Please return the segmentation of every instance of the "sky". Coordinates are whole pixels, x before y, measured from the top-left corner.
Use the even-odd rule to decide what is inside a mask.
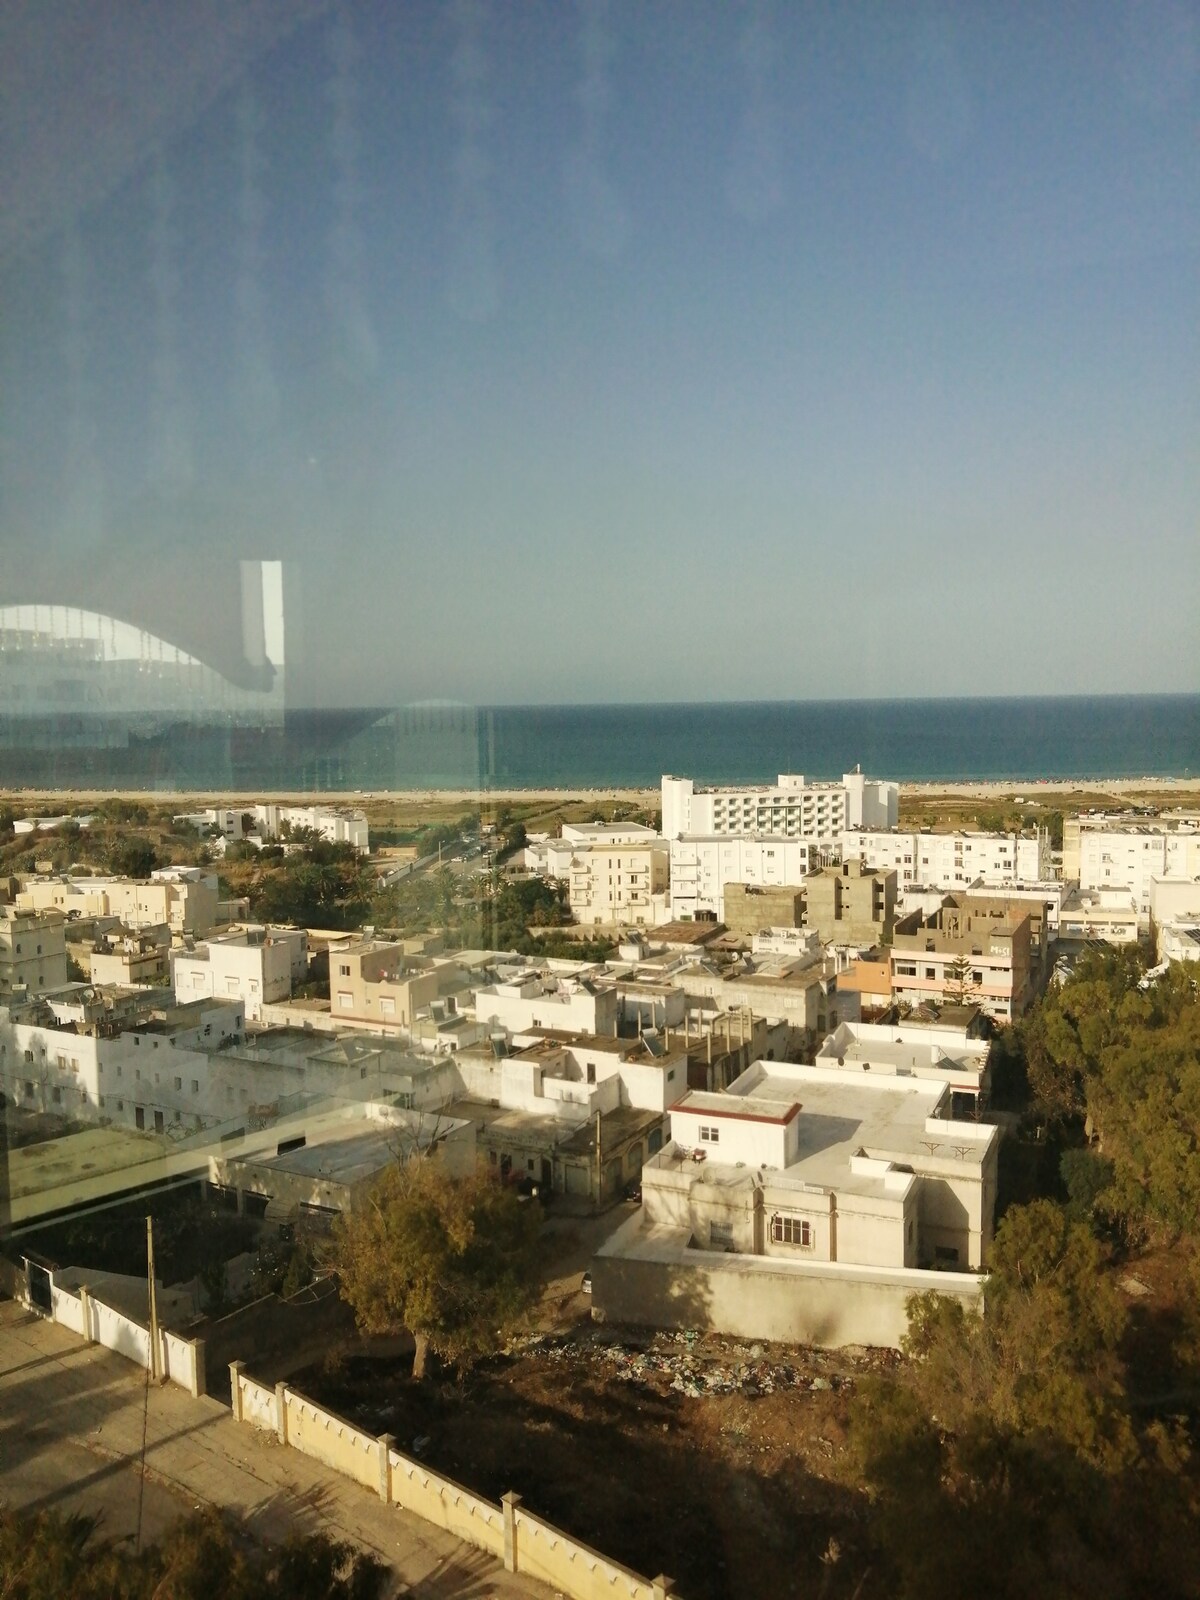
[[[288,700],[295,704],[507,703],[1186,691],[1200,684],[1200,6],[1180,0],[1016,6],[527,0],[328,4],[165,0],[160,6],[12,3],[0,17],[0,603],[53,600],[123,616],[239,677],[238,559],[283,559],[288,569]]]

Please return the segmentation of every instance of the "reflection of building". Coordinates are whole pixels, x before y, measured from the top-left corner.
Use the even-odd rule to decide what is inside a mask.
[[[150,631],[109,615],[68,605],[16,604],[0,608],[0,749],[32,751],[119,750],[180,725],[224,728],[281,726],[284,708],[284,610],[282,562],[242,562],[243,683],[236,683],[195,656]]]

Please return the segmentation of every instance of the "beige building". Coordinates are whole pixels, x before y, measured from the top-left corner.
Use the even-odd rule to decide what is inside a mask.
[[[65,985],[68,979],[65,927],[66,920],[61,910],[24,910],[9,904],[0,904],[0,1000],[15,995],[37,995]]]
[[[466,978],[456,964],[407,955],[403,944],[370,940],[340,948],[329,948],[331,1015],[335,1022],[369,1023],[380,1032],[410,1031],[417,1013],[443,997],[448,1011],[458,1010],[454,993],[462,988]]]
[[[643,1168],[641,1212],[598,1254],[593,1267],[595,1307],[615,1320],[715,1329],[735,1334],[835,1346],[850,1343],[897,1345],[906,1328],[906,1300],[913,1293],[930,1288],[976,1302],[993,1237],[999,1129],[951,1117],[951,1086],[912,1076],[851,1074],[841,1068],[757,1062],[723,1094],[691,1093],[670,1110],[670,1141]]]
[[[26,879],[17,895],[17,905],[22,909],[34,910],[57,909],[70,918],[116,917],[128,930],[137,931],[166,923],[175,937],[188,933],[199,937],[207,934],[217,920],[218,878],[198,868],[174,867],[156,870],[147,881],[104,877],[51,876]]]
[[[1070,889],[1060,907],[1058,937],[1065,944],[1100,942],[1119,945],[1137,942],[1141,924],[1136,899],[1129,888],[1102,890]]]
[[[99,935],[94,944],[85,953],[89,979],[93,984],[132,987],[158,985],[168,980],[170,969],[170,929],[164,924],[156,928],[147,928],[135,933],[117,930]]]
[[[1028,909],[1007,907],[1003,902],[949,896],[944,906],[927,914],[918,910],[896,921],[892,954],[892,991],[894,1000],[916,1006],[928,1001],[960,1000],[976,1004],[997,1020],[1019,1019],[1035,997],[1042,966],[1034,951],[1031,916]]]
[[[665,841],[656,837],[653,841],[580,844],[572,848],[567,873],[569,904],[577,922],[583,925],[616,926],[650,926],[666,917],[664,898],[668,887],[669,853]]]
[[[856,860],[823,868],[813,873],[805,880],[806,926],[818,932],[823,943],[867,947],[890,941],[894,926],[898,876],[894,870],[872,869]]]

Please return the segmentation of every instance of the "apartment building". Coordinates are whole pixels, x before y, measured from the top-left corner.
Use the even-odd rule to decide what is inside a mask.
[[[580,925],[617,926],[648,926],[667,920],[667,893],[669,874],[669,854],[666,842],[657,835],[648,840],[573,844],[566,868],[569,904],[576,920]]]
[[[0,904],[0,1000],[15,995],[38,995],[67,984],[68,974],[65,930],[66,919],[62,911],[54,909],[39,910],[21,909],[11,904]]]
[[[171,867],[156,870],[146,881],[113,877],[56,875],[24,879],[15,903],[23,910],[57,909],[70,919],[113,917],[133,932],[166,924],[174,937],[191,934],[202,938],[216,923],[218,900],[218,878],[200,868]]]
[[[937,910],[927,913],[916,911],[896,920],[892,951],[892,994],[896,1001],[916,1006],[926,1002],[969,1001],[1000,1021],[1019,1019],[1037,994],[1045,964],[1040,947],[1035,947],[1032,916],[1028,909],[999,902],[952,896]]]
[[[1053,877],[1048,831],[1040,828],[1034,836],[962,830],[947,834],[874,829],[851,829],[842,834],[840,845],[843,860],[858,860],[871,869],[896,871],[899,892],[910,886],[961,891],[978,881],[991,885],[1036,883]]]
[[[1192,880],[1200,877],[1200,825],[1193,817],[1148,819],[1123,816],[1094,815],[1067,819],[1064,824],[1063,878],[1076,879],[1081,891],[1128,890],[1134,899],[1143,932],[1150,923],[1152,883],[1157,878]]]
[[[378,1032],[410,1031],[418,1012],[440,999],[452,1011],[457,1009],[456,992],[463,990],[467,978],[455,962],[435,962],[427,957],[408,955],[403,944],[370,939],[349,941],[343,948],[329,948],[331,1015],[334,1023],[370,1024]]]
[[[750,835],[814,839],[832,847],[849,828],[893,828],[898,820],[898,784],[867,779],[858,768],[837,782],[810,782],[801,774],[780,774],[776,786],[709,786],[697,784],[693,779],[664,775],[662,782],[662,826],[664,837]]]
[[[671,915],[675,920],[686,921],[704,917],[727,923],[726,886],[732,884],[755,888],[788,888],[799,894],[809,873],[830,858],[829,850],[812,839],[750,833],[743,835],[689,835],[671,839],[669,847]],[[761,922],[756,927],[774,925]]]
[[[237,930],[170,952],[171,980],[176,998],[183,1003],[203,998],[241,1001],[248,1021],[261,1021],[264,1006],[289,999],[295,983],[303,982],[307,972],[307,933],[303,929],[283,927],[251,927]]]
[[[769,930],[801,929],[804,921],[805,897],[803,889],[793,885],[772,886],[755,883],[727,883],[723,886],[721,920],[732,934],[753,938]]]
[[[898,876],[894,870],[870,868],[860,861],[846,861],[814,871],[805,881],[805,925],[818,933],[823,943],[868,948],[891,939],[895,918]]]

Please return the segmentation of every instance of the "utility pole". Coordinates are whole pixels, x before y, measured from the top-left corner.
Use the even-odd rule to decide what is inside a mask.
[[[149,1374],[157,1382],[160,1376],[159,1339],[155,1279],[153,1223],[152,1216],[147,1215],[147,1259],[150,1355]]]
[[[596,1112],[596,1141],[597,1163],[597,1205],[602,1201],[602,1186],[603,1178],[601,1132],[601,1111]]]

